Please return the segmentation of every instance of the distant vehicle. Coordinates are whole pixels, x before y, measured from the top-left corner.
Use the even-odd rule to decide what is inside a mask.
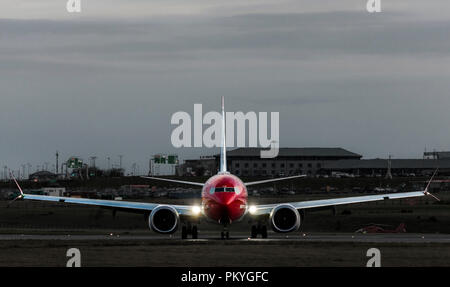
[[[355,176],[353,174],[342,172],[332,172],[332,177],[339,178],[354,178]]]
[[[404,223],[400,223],[398,227],[394,229],[393,229],[384,228],[391,225],[376,224],[372,224],[370,225],[357,230],[356,233],[364,233],[362,234],[371,233],[405,233],[406,231],[406,227]]]
[[[295,192],[293,190],[285,189],[286,190],[281,190],[281,194],[290,195],[295,195]]]
[[[259,194],[258,190],[253,190],[252,193],[253,196],[260,196],[260,192]]]
[[[424,190],[410,192],[324,199],[304,201],[254,205],[248,204],[248,196],[247,187],[262,184],[291,179],[305,177],[305,175],[299,175],[248,182],[244,183],[241,179],[227,171],[226,150],[224,99],[222,97],[222,128],[221,139],[220,168],[217,174],[208,179],[205,183],[154,177],[143,177],[149,179],[201,187],[201,205],[194,204],[188,205],[174,205],[170,204],[107,200],[24,194],[16,179],[12,176],[21,194],[16,199],[32,200],[69,203],[106,207],[111,209],[143,214],[148,220],[149,227],[155,232],[165,234],[174,234],[178,227],[182,224],[181,237],[185,240],[189,234],[195,239],[198,235],[197,223],[203,219],[216,223],[223,226],[221,234],[222,239],[229,238],[228,225],[245,219],[254,223],[251,228],[251,237],[255,238],[260,234],[262,238],[267,238],[267,226],[271,227],[274,232],[285,233],[297,231],[303,222],[305,210],[319,209],[341,205],[406,198],[418,197],[429,195],[428,188],[433,177]],[[307,187],[305,191],[311,190]]]

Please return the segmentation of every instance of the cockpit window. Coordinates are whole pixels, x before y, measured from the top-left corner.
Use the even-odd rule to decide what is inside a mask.
[[[211,187],[210,190],[210,194],[214,194],[216,192],[236,192],[234,193],[239,194],[241,192],[241,188],[239,187]]]
[[[210,190],[210,194],[213,194],[215,192],[235,192],[235,188],[233,187],[215,187],[217,188],[212,187]]]

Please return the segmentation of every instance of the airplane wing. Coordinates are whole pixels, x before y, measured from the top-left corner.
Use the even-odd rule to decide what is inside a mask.
[[[330,207],[340,205],[352,204],[370,202],[386,200],[393,199],[398,199],[411,198],[425,196],[430,196],[439,201],[439,199],[428,191],[434,177],[439,169],[436,169],[429,181],[425,189],[420,191],[416,191],[399,193],[395,193],[372,195],[352,197],[346,197],[330,199],[314,200],[309,201],[293,202],[270,204],[264,205],[260,205],[252,206],[249,210],[250,214],[254,216],[262,215],[266,215],[270,214],[275,207],[282,204],[292,205],[296,210],[303,209],[310,209],[326,207]]]
[[[16,179],[13,177],[14,181],[16,184],[21,194],[14,200],[19,199],[45,201],[78,204],[95,206],[106,207],[116,209],[120,209],[125,211],[140,212],[150,212],[158,206],[163,205],[170,206],[176,209],[180,215],[191,216],[195,216],[199,215],[198,211],[198,207],[194,205],[175,205],[152,203],[134,202],[126,201],[106,200],[79,198],[65,197],[51,196],[39,195],[25,194],[22,190]]]
[[[142,178],[156,180],[170,182],[184,184],[198,186],[203,186],[204,184],[205,183],[196,182],[186,181],[170,179],[154,177],[146,177],[142,176]]]
[[[426,190],[423,191],[417,191],[400,193],[396,193],[373,195],[362,196],[352,197],[348,197],[329,199],[317,200],[294,202],[281,203],[262,205],[255,205],[251,211],[251,215],[261,215],[270,214],[273,209],[277,206],[283,204],[287,204],[292,206],[297,209],[310,209],[340,205],[361,203],[368,202],[379,201],[393,199],[397,199],[418,197],[422,196],[429,195]]]
[[[127,211],[140,212],[151,212],[155,207],[162,205],[166,205],[175,208],[180,215],[192,216],[199,215],[193,210],[194,206],[186,205],[176,205],[164,204],[152,203],[134,202],[126,201],[104,200],[81,198],[64,197],[50,196],[41,195],[23,194],[21,199],[30,200],[44,201],[79,204],[112,208],[119,209]]]
[[[306,177],[306,175],[298,175],[294,176],[290,176],[288,177],[276,178],[270,179],[258,181],[249,182],[243,183],[247,186],[249,186],[254,185],[267,183],[279,181],[292,179]]]

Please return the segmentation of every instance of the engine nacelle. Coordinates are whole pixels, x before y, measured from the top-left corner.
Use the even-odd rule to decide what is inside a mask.
[[[164,234],[168,234],[173,233],[177,230],[179,223],[179,215],[176,209],[170,206],[160,205],[153,209],[149,216],[148,222],[149,226],[153,231]]]
[[[273,231],[280,233],[285,233],[295,231],[299,229],[301,224],[301,217],[297,209],[295,209],[292,205],[288,204],[282,204],[275,207],[272,211],[270,215],[270,221]]]

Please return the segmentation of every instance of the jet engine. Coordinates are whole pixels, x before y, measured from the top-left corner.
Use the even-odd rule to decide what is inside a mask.
[[[156,232],[166,234],[174,233],[177,229],[179,224],[179,215],[175,208],[168,206],[164,205],[160,205],[153,209],[149,216],[148,222],[151,229]]]
[[[295,231],[299,229],[301,222],[301,217],[297,209],[295,209],[292,205],[288,204],[282,204],[275,207],[272,211],[270,215],[270,221],[272,228],[275,232],[281,233],[285,233]]]

